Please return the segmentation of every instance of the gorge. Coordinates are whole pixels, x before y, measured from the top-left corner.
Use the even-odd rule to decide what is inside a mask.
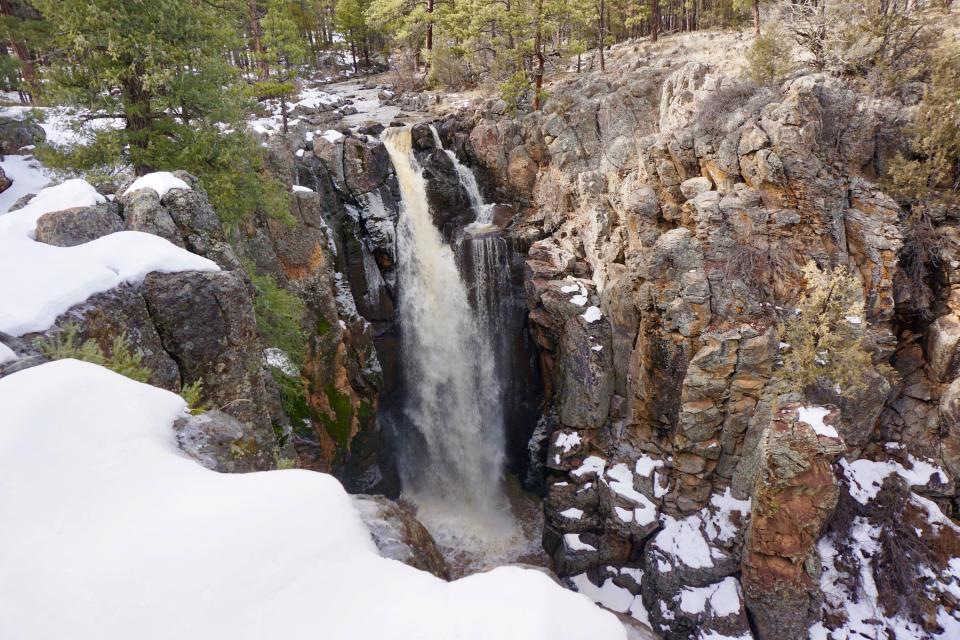
[[[0,638],[122,637],[259,638],[289,634],[351,639],[665,640],[950,639],[960,636],[960,210],[942,181],[929,183],[922,198],[903,196],[914,122],[936,95],[933,75],[886,94],[861,78],[800,64],[770,83],[745,79],[756,37],[737,27],[630,38],[595,52],[555,60],[535,105],[484,85],[461,91],[409,86],[401,67],[369,76],[348,73],[296,77],[294,95],[265,97],[245,125],[264,161],[257,184],[279,183],[280,198],[228,223],[217,196],[224,183],[183,171],[57,173],[42,150],[89,125],[51,108],[0,107],[0,272],[0,457],[0,540],[0,598],[13,614],[0,617]]]

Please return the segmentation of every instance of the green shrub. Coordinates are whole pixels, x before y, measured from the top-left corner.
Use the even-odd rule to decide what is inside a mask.
[[[905,205],[914,210],[927,208],[932,204],[955,203],[960,185],[960,121],[956,118],[957,107],[960,103],[960,46],[952,45],[935,56],[931,76],[923,98],[907,131],[910,156],[900,155],[891,162],[887,173],[889,190]]]
[[[801,389],[824,379],[846,391],[852,388],[863,388],[865,384],[865,373],[873,368],[870,354],[864,347],[863,341],[865,325],[863,299],[860,281],[842,266],[829,271],[821,271],[812,261],[803,268],[806,287],[795,313],[791,314],[781,326],[779,334],[780,341],[790,346],[783,357],[783,365],[777,374],[780,379],[794,383]]]
[[[146,383],[152,375],[151,370],[142,363],[142,354],[133,349],[124,332],[113,339],[109,352],[105,353],[98,343],[90,338],[81,343],[78,336],[79,326],[74,323],[69,323],[64,326],[62,331],[48,338],[40,338],[34,343],[44,356],[51,360],[55,360],[71,358],[88,362],[102,366],[134,380]]]
[[[794,65],[791,48],[786,35],[775,27],[769,27],[760,37],[756,38],[746,56],[748,64],[748,74],[751,80],[759,85],[777,85],[792,71]]]
[[[305,315],[305,304],[297,296],[281,287],[274,277],[268,274],[258,274],[253,264],[248,261],[243,265],[255,289],[254,309],[258,328],[265,347],[276,347],[286,353],[296,367],[300,368],[304,365],[307,339],[301,326]]]
[[[191,414],[196,415],[204,412],[208,410],[207,405],[202,402],[203,384],[202,377],[189,384],[182,385],[180,395],[186,401]]]
[[[532,88],[531,84],[524,71],[520,70],[515,73],[499,86],[502,99],[506,102],[507,110],[511,113],[515,113],[529,102],[529,98]]]

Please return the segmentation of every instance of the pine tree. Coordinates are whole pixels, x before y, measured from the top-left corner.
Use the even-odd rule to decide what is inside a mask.
[[[79,108],[82,120],[121,119],[122,128],[97,128],[89,143],[68,149],[38,148],[38,153],[47,165],[86,170],[111,169],[128,163],[139,176],[154,170],[184,169],[198,176],[226,226],[233,226],[259,208],[269,214],[284,215],[286,199],[278,197],[276,181],[266,177],[263,150],[245,131],[244,117],[249,107],[237,70],[228,63],[228,52],[240,44],[237,28],[243,5],[173,0],[154,0],[134,3],[127,0],[36,0],[35,4],[54,29],[46,79],[52,101]]]
[[[257,95],[262,98],[279,98],[281,109],[283,132],[288,133],[288,122],[287,99],[296,92],[295,79],[298,66],[303,64],[306,54],[297,25],[289,9],[289,4],[283,0],[269,0],[267,11],[261,23],[263,30],[262,42],[265,49],[261,54],[266,66],[274,70],[273,74],[255,85]]]

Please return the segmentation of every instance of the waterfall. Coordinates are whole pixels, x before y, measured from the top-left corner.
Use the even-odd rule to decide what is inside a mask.
[[[488,331],[483,330],[472,306],[452,248],[445,244],[430,215],[424,178],[412,151],[410,129],[389,129],[382,135],[401,189],[402,203],[397,236],[400,291],[399,304],[402,361],[406,383],[404,414],[423,442],[400,463],[405,493],[417,506],[418,515],[442,545],[461,547],[473,545],[485,550],[507,542],[514,534],[514,523],[504,495],[504,434],[501,395]]]
[[[478,183],[472,171],[461,163],[453,151],[445,149],[435,125],[429,125],[436,147],[444,152],[451,160],[457,172],[460,183],[466,190],[472,207],[476,213],[475,225],[492,226],[492,217],[493,205],[485,203],[480,192]]]

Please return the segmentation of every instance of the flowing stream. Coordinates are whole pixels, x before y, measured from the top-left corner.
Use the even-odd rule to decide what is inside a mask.
[[[405,497],[414,503],[419,518],[448,553],[464,556],[458,561],[478,568],[495,562],[516,559],[504,557],[515,551],[524,540],[506,492],[504,425],[502,397],[486,319],[475,314],[452,248],[445,243],[430,214],[424,177],[412,150],[410,129],[388,129],[382,136],[398,178],[402,199],[397,241],[400,285],[399,306],[402,361],[406,380],[405,417],[418,434],[416,447],[402,447],[400,465]],[[415,434],[401,434],[401,438],[412,439]]]

